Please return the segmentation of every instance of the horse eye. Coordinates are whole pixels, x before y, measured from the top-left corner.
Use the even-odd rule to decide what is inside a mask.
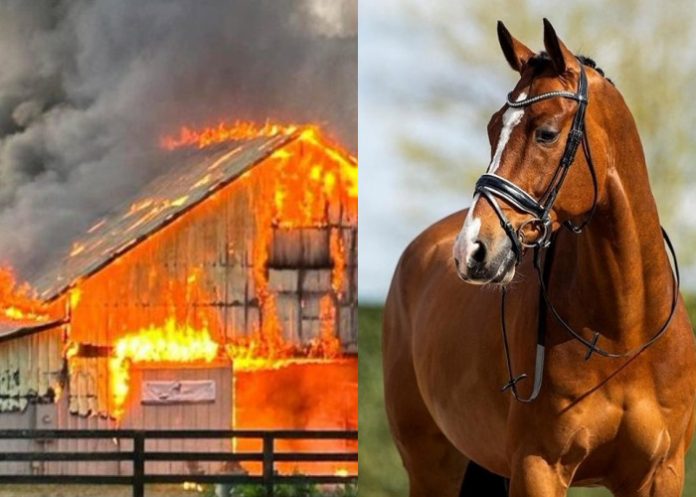
[[[546,144],[550,144],[556,141],[559,135],[559,132],[552,129],[546,128],[537,128],[535,134],[535,138],[538,143]]]

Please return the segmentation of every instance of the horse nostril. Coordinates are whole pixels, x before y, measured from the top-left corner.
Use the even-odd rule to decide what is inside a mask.
[[[484,243],[477,241],[476,243],[476,247],[471,256],[471,257],[475,262],[480,263],[484,262],[486,258],[487,251]]]
[[[454,257],[454,261],[456,269],[457,268],[459,268],[460,262],[458,258],[456,257]]]

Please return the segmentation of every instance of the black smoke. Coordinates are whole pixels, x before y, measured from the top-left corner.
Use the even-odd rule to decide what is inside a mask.
[[[0,3],[0,263],[11,263],[25,279],[38,275],[48,265],[54,263],[92,222],[126,199],[167,166],[167,155],[158,148],[158,139],[183,125],[198,126],[224,120],[248,119],[262,122],[268,118],[283,122],[320,122],[331,135],[355,152],[357,148],[357,0],[155,0],[47,1],[9,1]]]

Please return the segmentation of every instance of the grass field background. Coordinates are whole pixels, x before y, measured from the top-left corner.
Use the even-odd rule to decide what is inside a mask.
[[[360,488],[364,495],[372,497],[396,497],[407,496],[407,484],[406,475],[391,439],[383,406],[382,372],[381,365],[381,309],[376,307],[361,307],[359,311],[359,331],[360,343],[359,366],[359,434],[360,458],[359,462]],[[688,497],[696,496],[696,449],[692,446],[687,462],[687,479],[683,496]],[[570,497],[608,497],[612,494],[604,489],[596,488],[592,489],[576,488],[569,492]],[[696,301],[692,300],[688,303],[693,323],[696,316]]]

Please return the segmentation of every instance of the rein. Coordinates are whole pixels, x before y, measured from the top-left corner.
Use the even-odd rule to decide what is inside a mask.
[[[493,173],[484,173],[476,183],[475,194],[479,194],[487,200],[499,218],[502,227],[511,241],[518,266],[525,248],[534,248],[534,267],[538,277],[540,292],[534,379],[532,393],[528,398],[520,397],[516,384],[529,376],[525,373],[515,376],[513,371],[506,322],[506,290],[504,286],[501,298],[501,328],[509,382],[502,387],[502,391],[510,389],[513,396],[518,402],[529,403],[536,399],[541,391],[545,359],[546,315],[549,309],[556,322],[588,350],[584,360],[589,360],[593,353],[609,358],[624,358],[636,356],[656,342],[667,330],[674,316],[678,302],[680,279],[678,264],[673,246],[665,230],[661,230],[673,262],[673,297],[669,315],[665,322],[650,339],[638,347],[623,353],[612,353],[598,346],[599,332],[595,332],[591,340],[586,339],[561,316],[551,301],[547,290],[553,258],[557,233],[552,233],[550,213],[575,157],[579,145],[581,144],[592,179],[594,194],[593,204],[586,218],[578,226],[567,220],[563,225],[574,234],[579,235],[592,218],[596,210],[598,199],[598,183],[585,128],[585,115],[588,102],[588,84],[582,61],[580,67],[580,78],[577,92],[552,91],[517,101],[512,100],[512,93],[508,94],[507,105],[514,108],[521,108],[549,98],[565,98],[577,101],[578,107],[571,126],[563,155],[547,189],[538,201],[530,194],[509,180]],[[534,217],[524,222],[516,231],[496,200],[501,200]],[[531,242],[525,240],[524,230],[529,224],[540,228],[541,235]]]

